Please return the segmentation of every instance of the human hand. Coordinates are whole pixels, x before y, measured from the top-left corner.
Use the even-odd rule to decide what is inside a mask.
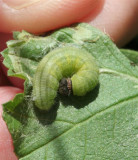
[[[1,50],[5,48],[5,42],[12,37],[10,32],[23,29],[33,33],[38,33],[45,32],[52,29],[58,28],[62,26],[69,25],[75,22],[87,22],[96,27],[102,30],[107,33],[118,46],[124,45],[138,33],[138,1],[136,0],[128,0],[93,0],[81,0],[77,1],[69,0],[55,0],[51,1],[45,0],[31,0],[27,1],[23,0],[4,0],[0,2],[0,23],[1,21],[0,30],[1,31],[0,38],[0,48]],[[13,148],[11,139],[10,135],[2,118],[0,114],[0,152],[0,156],[2,160],[16,160],[17,158],[13,152]],[[0,87],[0,104],[4,103],[12,99],[17,93],[22,92],[22,90],[14,87]],[[10,79],[10,80],[15,86],[22,87],[22,82],[14,78]],[[9,83],[0,71],[0,79],[3,79],[0,83],[1,86],[5,84],[9,85]],[[0,106],[0,113],[2,112],[2,106]],[[4,71],[6,69],[3,67]],[[22,3],[27,2],[24,4]]]
[[[22,92],[22,90],[14,87],[6,86],[4,87],[0,87],[0,159],[3,160],[17,160],[17,158],[14,153],[13,150],[13,146],[11,137],[6,125],[2,118],[2,104],[5,103],[10,100],[13,99],[16,94]]]

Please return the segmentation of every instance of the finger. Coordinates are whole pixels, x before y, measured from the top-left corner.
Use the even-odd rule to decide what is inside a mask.
[[[14,152],[13,151],[13,145],[10,133],[9,132],[5,123],[2,118],[2,104],[14,98],[14,96],[18,93],[22,92],[23,91],[17,88],[11,87],[0,87],[0,159],[3,160],[17,160],[17,158]]]
[[[4,74],[1,68],[1,65],[0,67],[0,86],[10,85],[10,83],[8,79]]]
[[[7,41],[13,39],[12,36],[12,34],[4,33],[0,33],[0,51],[4,50],[7,46],[6,43]],[[0,22],[1,24],[1,20]]]
[[[24,89],[24,80],[16,77],[8,76],[8,70],[3,64],[2,62],[1,64],[0,64],[4,74],[3,73],[3,77],[6,77],[9,83],[8,84],[16,87],[22,89]],[[2,82],[2,84],[3,84],[3,83]],[[4,84],[5,84],[5,83],[4,82]],[[7,83],[6,82],[6,84],[7,84]]]
[[[71,0],[27,0],[29,1],[24,0],[18,1],[20,0],[2,0],[4,1],[0,1],[0,23],[1,21],[0,30],[2,32],[10,32],[14,30],[21,30],[23,29],[32,32],[38,33],[43,32],[57,28],[63,26],[71,24],[88,15],[93,10],[103,2],[103,0],[81,0],[77,1]]]
[[[122,46],[132,39],[138,32],[138,1],[136,0],[131,0],[131,3],[130,0],[105,0],[105,2],[104,6],[102,10],[94,20],[93,18],[93,14],[88,16],[87,19],[82,19],[86,22],[88,22],[92,25],[100,29],[108,34],[118,46]]]
[[[49,1],[50,2],[41,0],[40,2],[37,0],[23,1],[25,0],[19,1],[15,0],[9,1],[11,0],[2,0],[4,1],[0,1],[0,19],[1,23],[0,28],[1,31],[9,32],[15,30],[19,30],[24,29],[31,32],[41,32],[49,30],[65,25],[75,22],[86,15],[99,5],[103,0],[87,0],[73,1],[65,0],[61,1],[57,0]],[[3,50],[6,46],[6,41],[13,38],[11,34],[7,34],[1,33],[0,36],[0,50]],[[8,78],[13,85],[20,88],[23,88],[23,85],[24,81],[17,78],[12,77],[8,77]],[[4,71],[5,75],[7,75],[7,69],[1,65]]]

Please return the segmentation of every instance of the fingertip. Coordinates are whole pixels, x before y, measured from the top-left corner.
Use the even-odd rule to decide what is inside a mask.
[[[106,0],[104,4],[104,6],[100,13],[97,15],[95,19],[91,19],[91,17],[89,17],[89,21],[86,22],[88,22],[92,25],[108,34],[114,42],[115,43],[120,47],[124,46],[127,43],[138,33],[138,5],[137,0],[132,0],[130,4],[130,1],[128,0]]]
[[[22,30],[22,29],[26,30],[30,32],[37,33],[44,32],[50,30],[67,25],[77,22],[81,19],[86,16],[100,4],[101,4],[103,0],[81,0],[77,1],[71,0],[66,0],[58,1],[60,0],[46,1],[42,0],[38,2],[32,4],[26,5],[20,4],[24,7],[19,7],[17,10],[17,5],[16,3],[16,7],[11,6],[11,2],[9,5],[8,0],[5,2],[1,2],[1,10],[0,19],[2,23],[1,22],[0,30],[3,32],[10,32],[14,30]]]

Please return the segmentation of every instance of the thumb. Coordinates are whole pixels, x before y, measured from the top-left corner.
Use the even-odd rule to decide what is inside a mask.
[[[1,21],[0,30],[2,32],[10,32],[14,30],[21,30],[23,29],[28,31],[29,32],[38,33],[50,30],[77,22],[86,16],[102,3],[103,3],[103,0],[81,0],[77,1],[71,0],[19,0],[2,0],[4,1],[0,1],[0,23]]]

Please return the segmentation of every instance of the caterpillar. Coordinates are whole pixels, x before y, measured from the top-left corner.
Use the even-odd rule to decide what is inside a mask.
[[[99,75],[99,69],[95,61],[96,61],[92,55],[83,49],[81,49],[73,47],[62,47],[64,48],[59,48],[55,49],[47,54],[40,62],[37,67],[36,72],[33,79],[33,95],[35,103],[35,104],[39,109],[48,111],[54,104],[58,92],[61,94],[66,95],[70,95],[71,93],[76,96],[83,96],[90,91],[95,88],[95,87],[98,83]]]

